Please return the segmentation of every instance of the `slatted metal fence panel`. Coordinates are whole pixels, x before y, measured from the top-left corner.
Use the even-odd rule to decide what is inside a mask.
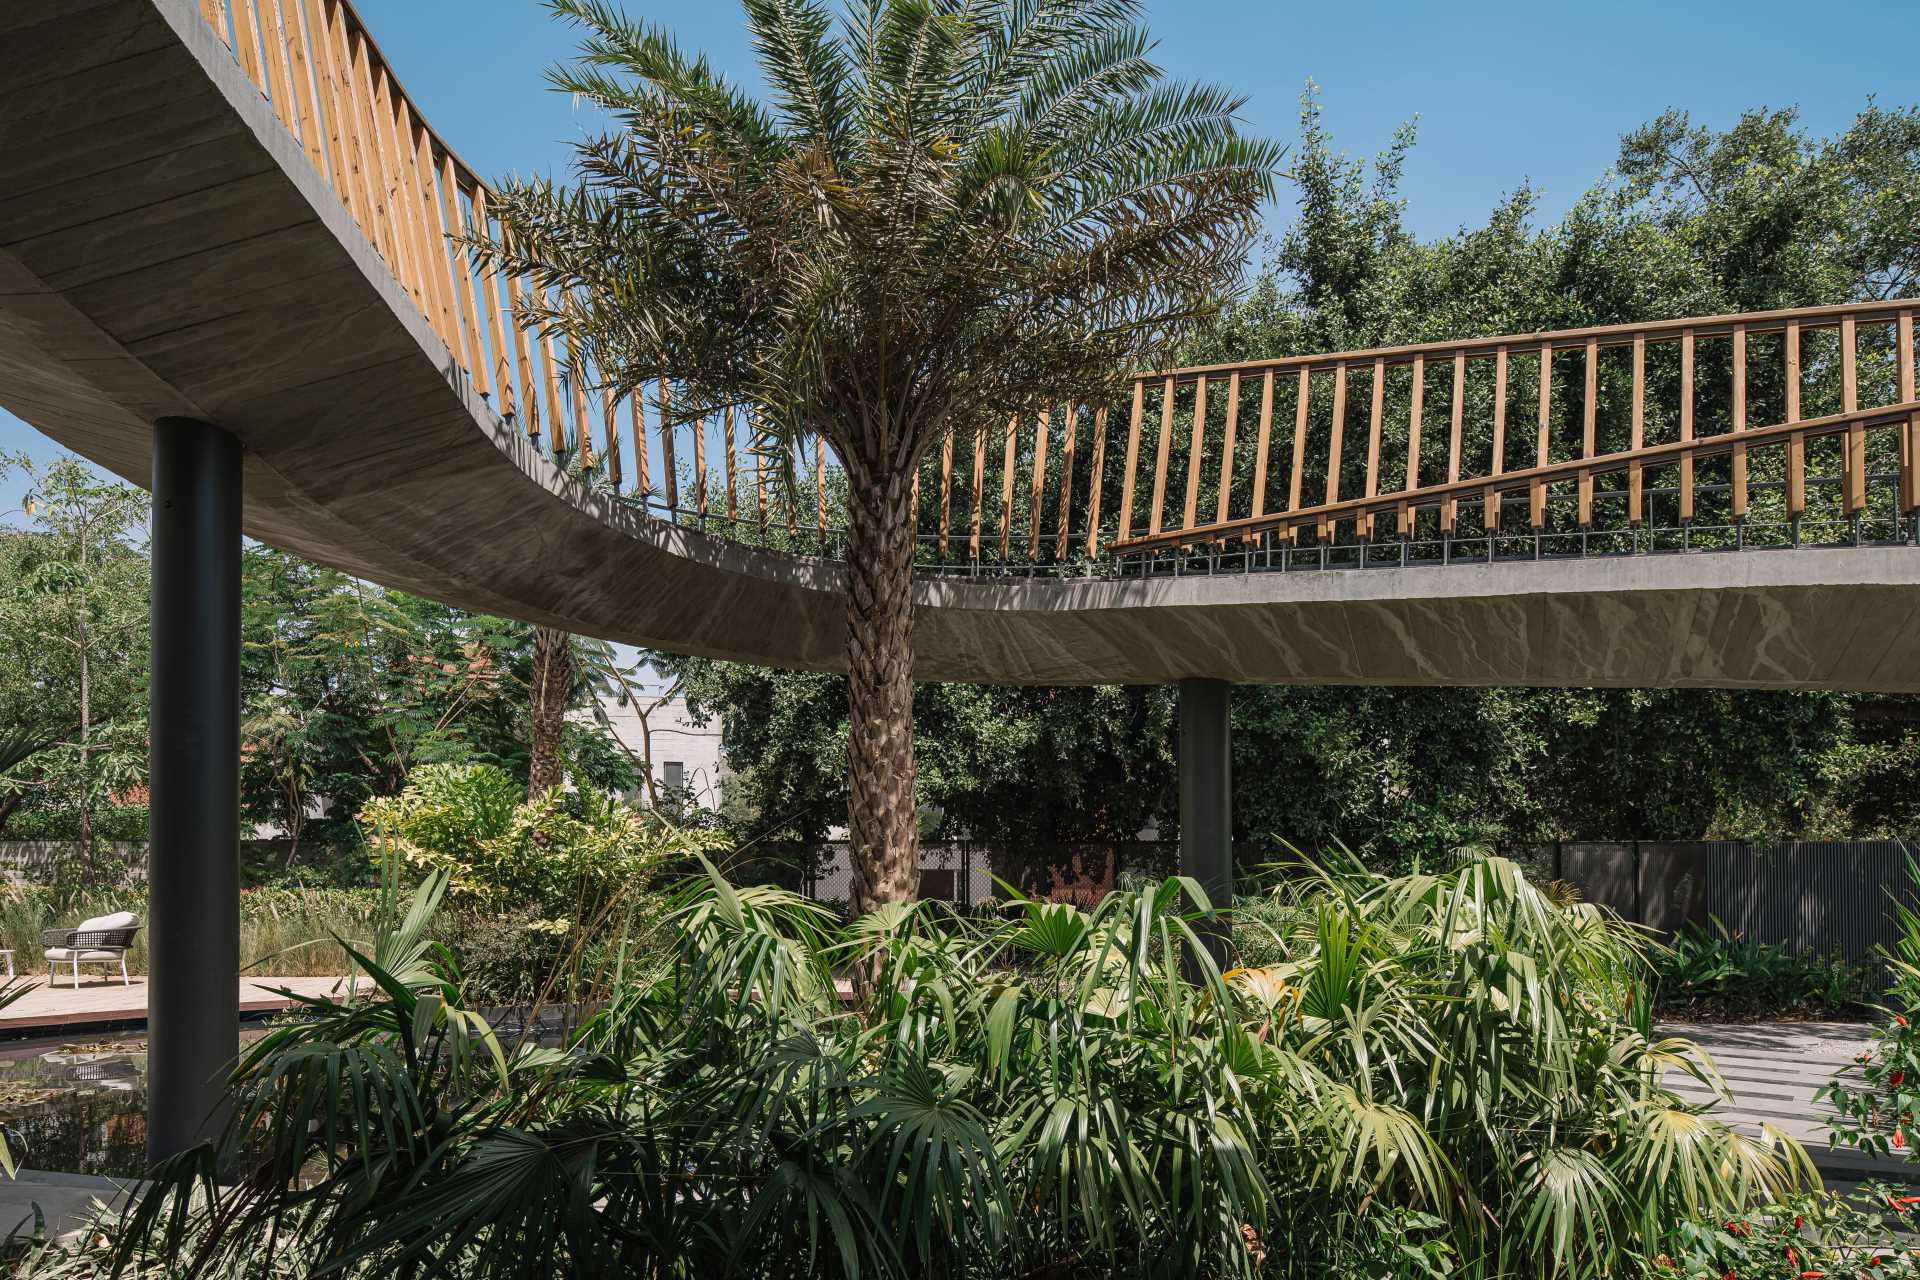
[[[1695,842],[1563,842],[1553,848],[1554,873],[1580,890],[1585,898],[1666,935],[1690,925],[1711,929],[1717,920],[1731,933],[1808,952],[1861,959],[1898,939],[1897,901],[1920,908],[1920,896],[1909,874],[1909,859],[1920,855],[1920,844],[1910,840],[1869,841]]]

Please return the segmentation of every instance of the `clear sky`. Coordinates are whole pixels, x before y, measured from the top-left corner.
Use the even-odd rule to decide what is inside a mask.
[[[1797,105],[1814,131],[1839,131],[1872,94],[1891,107],[1920,101],[1913,54],[1913,0],[1844,0],[1824,6],[1778,0],[1535,0],[1526,4],[1381,0],[1279,3],[1274,0],[1154,0],[1149,14],[1163,62],[1174,75],[1219,81],[1247,93],[1246,126],[1290,143],[1297,135],[1298,98],[1309,76],[1322,87],[1326,121],[1338,146],[1355,154],[1373,154],[1401,122],[1418,116],[1420,139],[1404,174],[1411,227],[1434,236],[1479,221],[1500,196],[1529,179],[1543,192],[1543,217],[1555,218],[1613,161],[1618,137],[1671,106],[1687,109],[1699,123],[1724,128],[1749,107]],[[570,50],[572,38],[535,0],[355,0],[360,13],[429,120],[482,175],[557,169],[590,121],[542,82],[541,68]],[[668,27],[730,74],[752,82],[752,62],[738,7],[729,0],[627,0],[628,12]],[[47,455],[52,443],[0,409],[0,447]],[[0,483],[0,508],[16,506],[18,486]],[[1274,213],[1277,228],[1289,214],[1285,191]]]

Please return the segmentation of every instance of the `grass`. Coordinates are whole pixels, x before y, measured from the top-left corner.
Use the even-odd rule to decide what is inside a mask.
[[[241,893],[240,949],[243,968],[249,974],[280,977],[337,975],[347,973],[348,957],[334,940],[335,935],[351,940],[371,937],[378,894],[372,889],[266,888]],[[16,970],[28,974],[44,966],[40,933],[47,928],[72,928],[88,917],[130,910],[145,920],[149,911],[144,887],[101,888],[62,893],[45,886],[16,884],[0,888],[0,946],[14,949]],[[127,957],[128,971],[142,975],[148,972],[146,933],[143,928]]]

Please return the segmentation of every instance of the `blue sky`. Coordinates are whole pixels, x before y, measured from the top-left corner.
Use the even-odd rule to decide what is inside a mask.
[[[1749,107],[1794,105],[1816,132],[1837,132],[1874,93],[1889,107],[1918,99],[1911,50],[1912,0],[1850,0],[1829,10],[1778,0],[1611,0],[1607,3],[1441,3],[1386,0],[1283,4],[1256,0],[1188,0],[1150,4],[1162,61],[1176,76],[1220,81],[1248,94],[1247,127],[1291,143],[1297,135],[1298,98],[1309,76],[1322,87],[1326,121],[1339,147],[1355,154],[1373,154],[1399,123],[1418,116],[1420,137],[1402,183],[1413,229],[1434,236],[1480,220],[1499,197],[1529,179],[1543,192],[1543,217],[1556,218],[1612,162],[1619,136],[1671,106],[1687,109],[1698,122],[1724,128]],[[543,84],[541,69],[571,49],[571,36],[533,0],[355,0],[364,19],[429,120],[484,175],[558,168],[590,121]],[[752,63],[737,6],[725,0],[668,3],[628,0],[628,12],[666,26],[733,76],[752,81]],[[53,444],[0,409],[0,447],[49,457]],[[0,510],[17,506],[18,483],[0,481]],[[1284,188],[1273,218],[1277,230],[1290,213]]]

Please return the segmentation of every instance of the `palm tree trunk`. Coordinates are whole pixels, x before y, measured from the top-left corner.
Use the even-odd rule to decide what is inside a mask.
[[[572,643],[570,633],[554,628],[536,627],[531,677],[529,799],[535,799],[564,784],[561,739],[573,685]]]
[[[887,903],[915,899],[919,884],[913,710],[911,468],[905,466],[883,475],[849,464],[847,576],[848,623],[847,642],[850,720],[849,761],[849,826],[851,842],[851,909],[858,915]]]

